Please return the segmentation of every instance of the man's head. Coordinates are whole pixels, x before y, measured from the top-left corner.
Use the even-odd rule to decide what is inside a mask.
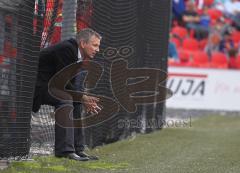
[[[191,1],[187,1],[186,5],[186,9],[189,11],[195,11],[196,9],[195,3]]]
[[[101,38],[100,34],[99,34],[95,31],[89,28],[84,28],[86,29],[83,29],[79,32],[77,34],[77,40],[81,53],[84,58],[94,58],[95,54],[100,51],[99,50],[99,49]]]

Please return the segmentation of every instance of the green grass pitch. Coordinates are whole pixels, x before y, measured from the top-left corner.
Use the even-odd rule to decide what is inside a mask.
[[[65,172],[74,173],[151,173],[240,173],[240,117],[228,116],[222,116],[209,116],[200,118],[191,122],[191,127],[166,128],[162,130],[149,134],[140,134],[134,137],[122,141],[96,148],[90,151],[90,153],[100,156],[100,161],[79,162],[63,159],[54,158],[53,156],[47,157],[38,157],[34,158],[34,161],[26,162],[13,162],[8,169],[2,170],[0,172],[5,173],[61,173]]]

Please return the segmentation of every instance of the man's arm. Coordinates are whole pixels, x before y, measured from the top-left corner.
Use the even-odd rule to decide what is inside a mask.
[[[83,95],[81,100],[85,108],[87,113],[95,113],[97,114],[100,110],[101,112],[101,108],[98,104],[99,100],[99,98],[91,96],[85,95]]]

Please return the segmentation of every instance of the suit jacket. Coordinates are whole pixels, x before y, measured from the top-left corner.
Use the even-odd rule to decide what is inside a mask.
[[[40,53],[39,58],[38,73],[36,86],[43,86],[48,85],[48,82],[55,73],[59,71],[66,66],[71,64],[77,61],[78,59],[78,45],[76,41],[77,40],[71,39],[59,43],[57,44],[41,50]]]
[[[50,79],[51,79],[53,75],[65,67],[71,64],[76,62],[78,59],[78,45],[75,39],[68,39],[70,40],[63,41],[55,45],[45,48],[40,51],[39,59],[38,72],[36,84],[34,97],[32,111],[37,112],[42,104],[49,104],[55,106],[56,103],[57,105],[57,100],[52,97],[48,94],[48,83]],[[46,95],[45,93],[47,93],[47,97]]]

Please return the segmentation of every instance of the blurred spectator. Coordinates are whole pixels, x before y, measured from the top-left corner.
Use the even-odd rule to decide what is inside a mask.
[[[205,4],[204,5],[204,0],[196,0],[195,2],[198,10],[202,10]]]
[[[238,0],[229,0],[231,1],[227,1],[223,4],[224,6],[224,11],[225,15],[230,16],[228,17],[233,16],[234,16],[240,12],[240,1]]]
[[[173,2],[172,9],[173,7],[173,20],[178,21],[176,22],[181,23],[181,21],[182,15],[185,10],[185,4],[184,0],[172,0]]]
[[[238,68],[237,63],[237,51],[235,49],[231,49],[229,52],[229,68]]]
[[[214,0],[195,0],[196,6],[197,4],[197,9],[200,11],[204,9],[204,7],[210,7],[215,3]]]
[[[196,9],[195,5],[192,1],[188,1],[186,4],[186,8],[184,12],[183,11],[183,15],[182,17],[183,23],[187,28],[192,29],[193,26],[194,28],[196,23],[197,25],[200,21],[200,17],[197,12]]]
[[[216,32],[212,33],[209,35],[209,38],[204,51],[208,54],[208,55],[210,58],[213,52],[217,52],[219,51],[221,36]]]
[[[214,8],[215,8],[223,12],[224,10],[224,3],[231,1],[229,0],[215,0],[214,4]]]
[[[174,61],[178,61],[179,59],[177,50],[175,44],[173,42],[169,41],[168,50],[168,58],[174,60]]]
[[[199,40],[203,39],[204,38],[208,35],[208,30],[209,30],[208,26],[206,29],[206,19],[209,20],[210,20],[209,15],[208,17],[206,10],[201,16],[197,13],[195,4],[191,1],[188,1],[186,5],[186,9],[184,12],[182,17],[183,23],[187,29],[191,32],[194,32],[194,36]],[[202,18],[202,22],[201,24],[201,20]],[[209,21],[208,22],[209,24]],[[205,25],[202,25],[203,24]]]
[[[234,43],[231,37],[231,33],[228,32],[230,31],[226,31],[223,36],[222,40],[220,41],[219,50],[229,56],[229,51],[232,55],[234,51],[235,52],[237,53],[237,51],[234,46]]]
[[[211,19],[209,15],[208,14],[208,9],[209,9],[206,5],[203,9],[203,11],[201,15],[200,16],[200,26],[206,28],[207,31],[209,31],[210,21]]]
[[[215,0],[215,3],[224,3],[229,1],[231,0]]]
[[[221,36],[222,36],[227,32],[232,32],[232,28],[233,29],[231,25],[227,22],[226,18],[222,16],[223,17],[221,17],[214,21],[211,27],[211,31],[209,32],[214,33],[216,33],[220,35]]]
[[[240,29],[240,1],[238,0],[230,0],[226,2],[223,5],[223,11],[226,17],[230,18],[233,22],[233,24],[236,28]]]

